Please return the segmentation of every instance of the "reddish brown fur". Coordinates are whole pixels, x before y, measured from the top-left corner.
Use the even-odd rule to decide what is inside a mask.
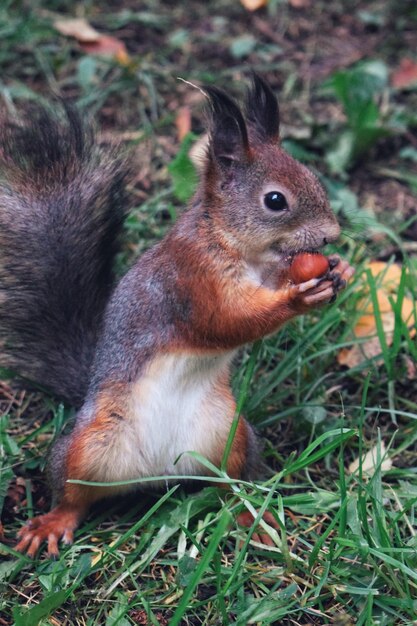
[[[149,372],[148,386],[154,394],[154,382],[175,378],[171,362],[165,379],[152,370],[152,364],[174,353],[188,365],[190,354],[218,356],[201,368],[212,377],[202,378],[191,375],[192,385],[181,379],[181,397],[175,396],[176,386],[170,387],[177,403],[173,409],[175,429],[180,427],[180,448],[188,434],[186,426],[192,422],[191,441],[204,450],[213,463],[220,465],[226,444],[225,435],[235,406],[228,379],[228,364],[223,366],[235,348],[270,334],[295,315],[327,302],[342,288],[352,272],[347,263],[335,260],[338,270],[311,284],[295,285],[289,280],[287,256],[308,249],[316,249],[338,237],[339,228],[320,183],[310,171],[286,154],[276,142],[278,126],[276,102],[268,87],[255,77],[253,93],[248,99],[246,124],[236,104],[216,88],[208,88],[214,111],[210,144],[201,184],[192,205],[160,244],[145,254],[120,282],[107,306],[103,330],[96,349],[95,363],[86,404],[81,410],[74,430],[57,455],[57,463],[64,465],[63,478],[97,481],[104,472],[110,482],[116,470],[104,455],[115,441],[125,443],[131,431],[118,427],[128,418],[135,435],[134,444],[154,453],[145,470],[153,472],[160,459],[153,449],[161,450],[158,428],[165,427],[154,416],[173,419],[166,411],[167,399],[155,393],[156,408],[134,391]],[[18,549],[34,555],[41,541],[48,539],[49,554],[56,555],[58,538],[71,540],[73,531],[92,502],[122,490],[114,487],[99,488],[66,483],[58,506],[50,513],[31,522],[22,530]],[[226,468],[233,479],[242,477],[252,463],[256,448],[249,425],[241,417]],[[269,210],[264,201],[269,190],[278,190],[287,202],[282,211]],[[206,423],[216,424],[221,435],[212,427],[213,438],[206,444]],[[133,447],[133,455],[127,455],[125,469],[130,469],[135,461],[137,448]],[[142,429],[134,430],[135,425],[147,425],[148,440],[142,440]],[[202,396],[211,412],[197,408]],[[162,445],[173,445],[167,435]],[[190,422],[181,421],[184,413]]]
[[[186,258],[187,270],[177,284],[178,290],[185,292],[192,301],[191,320],[182,328],[177,340],[179,346],[186,348],[196,348],[202,350],[213,348],[232,349],[276,331],[279,327],[298,313],[302,302],[297,302],[298,288],[290,283],[287,272],[278,273],[276,291],[254,284],[245,275],[245,263],[242,255],[219,236],[217,240],[213,240],[213,232],[207,233],[202,225],[194,242],[188,242],[188,247],[184,252],[184,244],[181,240],[181,253]],[[209,235],[216,254],[210,255],[200,242],[207,242]],[[174,241],[171,245],[171,254],[177,255]],[[204,268],[204,277],[201,276],[201,268]]]
[[[253,540],[268,546],[273,546],[274,543],[270,536],[259,526],[258,526],[252,536]],[[238,515],[236,520],[239,525],[246,528],[250,528],[254,522],[254,518],[252,514],[248,511],[244,511]],[[273,515],[267,510],[263,515],[262,519],[271,527],[277,530],[280,528]]]
[[[230,477],[237,479],[241,477],[245,467],[247,457],[248,435],[247,431],[248,427],[245,421],[241,418],[240,418],[229,456],[227,462],[227,472]]]
[[[20,541],[16,546],[16,550],[27,553],[29,557],[34,557],[42,541],[48,541],[48,556],[53,557],[58,557],[58,541],[62,539],[69,544],[73,542],[73,533],[84,516],[91,503],[84,495],[78,498],[78,490],[76,485],[70,485],[69,490],[70,494],[68,498],[65,496],[59,506],[53,509],[45,515],[36,517],[20,530],[18,534]]]
[[[47,514],[33,519],[19,532],[20,541],[15,548],[19,551],[26,552],[31,558],[35,555],[42,541],[48,541],[48,555],[52,557],[58,556],[58,542],[62,537],[66,543],[73,543],[73,533],[93,503],[103,498],[117,493],[118,489],[114,487],[96,487],[65,482],[60,503]],[[94,420],[86,425],[79,427],[72,433],[71,442],[67,451],[65,474],[68,479],[90,481],[95,481],[94,470],[95,452],[101,453],[107,437],[111,434],[117,422],[123,418],[122,403],[116,401],[123,396],[124,385],[114,385],[101,394],[97,402],[97,411]]]
[[[124,419],[126,400],[128,396],[128,385],[122,384],[113,384],[98,394],[95,405],[94,419],[86,424],[78,426],[73,433],[67,455],[67,461],[66,474],[69,479],[77,479],[89,481],[95,481],[94,468],[94,462],[96,457],[101,455],[104,447],[120,421]],[[114,492],[113,488],[99,488],[94,489],[86,488],[86,492],[95,499]]]

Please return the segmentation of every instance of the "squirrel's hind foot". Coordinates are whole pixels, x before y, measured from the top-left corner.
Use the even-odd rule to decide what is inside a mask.
[[[41,544],[47,540],[47,555],[51,558],[59,558],[58,540],[62,540],[64,544],[70,545],[73,541],[73,534],[79,523],[80,516],[78,511],[65,506],[58,506],[48,513],[31,519],[18,533],[19,542],[16,547],[17,551],[25,553],[32,558],[35,556]]]
[[[274,542],[264,529],[259,525],[255,531],[252,535],[252,539],[257,542],[267,546],[273,546],[276,544]],[[254,518],[252,514],[248,511],[242,511],[237,517],[237,523],[241,526],[245,528],[250,528],[254,522]],[[263,521],[265,522],[275,530],[279,530],[279,526],[273,515],[269,511],[265,511],[262,517]]]

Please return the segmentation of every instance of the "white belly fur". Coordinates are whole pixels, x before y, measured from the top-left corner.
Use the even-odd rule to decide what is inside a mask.
[[[234,398],[228,393],[216,393],[216,388],[228,379],[228,369],[235,352],[231,352],[218,356],[202,356],[178,354],[161,355],[152,361],[146,372],[132,385],[127,414],[112,438],[112,444],[106,452],[101,469],[102,481],[110,475],[112,481],[154,476],[183,474],[188,475],[207,473],[196,460],[184,452],[195,451],[210,459],[217,458],[221,454],[227,439],[235,407]]]

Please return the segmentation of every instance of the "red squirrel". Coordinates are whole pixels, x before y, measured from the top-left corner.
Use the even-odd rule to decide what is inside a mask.
[[[69,478],[93,482],[115,482],[162,475],[207,475],[207,468],[186,451],[195,451],[219,467],[237,406],[230,387],[230,368],[238,348],[273,333],[291,318],[333,300],[354,272],[347,262],[334,256],[325,275],[297,284],[290,279],[290,261],[298,252],[315,251],[338,238],[341,231],[317,176],[282,150],[279,139],[279,112],[276,97],[264,79],[254,75],[243,109],[223,91],[213,86],[204,87],[209,102],[210,134],[199,186],[189,206],[162,241],[142,255],[114,288],[112,266],[125,210],[123,188],[126,166],[119,154],[99,148],[74,111],[68,108],[66,123],[44,112],[23,125],[3,126],[0,189],[0,364],[39,384],[79,408],[72,431],[58,439],[50,454],[48,473],[53,495],[53,510],[29,521],[20,531],[17,549],[33,557],[44,540],[50,557],[58,555],[58,542],[72,543],[73,534],[92,504],[105,497],[135,489],[135,485],[99,487],[66,482]],[[241,415],[226,467],[231,478],[253,479],[259,464],[257,440],[249,423]]]

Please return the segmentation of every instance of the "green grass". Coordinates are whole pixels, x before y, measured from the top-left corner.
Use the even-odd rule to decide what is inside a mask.
[[[38,0],[32,3],[6,2],[0,8],[0,106],[12,111],[28,101],[46,99],[56,91],[95,113],[100,131],[126,143],[139,174],[131,183],[132,212],[126,223],[126,244],[119,260],[120,271],[166,232],[191,189],[180,185],[181,176],[190,174],[186,143],[180,148],[174,129],[175,110],[190,98],[190,88],[174,79],[177,75],[193,82],[212,82],[239,92],[239,82],[252,66],[281,88],[284,133],[288,148],[319,169],[344,228],[337,250],[357,267],[356,277],[334,305],[293,322],[275,336],[250,347],[239,356],[233,383],[239,406],[265,439],[266,480],[255,484],[231,481],[229,493],[218,489],[215,482],[191,493],[173,484],[160,494],[141,493],[122,503],[108,503],[93,513],[76,533],[74,546],[62,548],[59,560],[29,559],[13,551],[15,533],[27,517],[49,509],[44,473],[47,450],[72,412],[40,394],[19,390],[5,378],[0,388],[0,508],[3,512],[4,540],[0,545],[0,624],[32,625],[237,624],[390,625],[415,623],[417,611],[417,469],[417,386],[415,337],[399,316],[403,298],[417,296],[417,263],[411,234],[414,216],[383,196],[387,179],[407,205],[415,188],[415,160],[400,155],[413,155],[412,139],[416,129],[416,88],[397,93],[386,78],[402,57],[416,54],[406,46],[417,16],[412,3],[405,2],[400,13],[395,2],[349,2],[349,12],[365,36],[381,35],[381,45],[362,65],[341,68],[332,78],[303,78],[299,58],[290,45],[307,55],[316,49],[314,33],[310,41],[306,13],[294,11],[285,0],[271,2],[267,12],[250,15],[236,2],[185,3],[127,2],[122,8],[111,2],[71,3],[67,0]],[[391,307],[396,314],[392,343],[387,342],[378,305],[376,316],[381,353],[364,364],[348,370],[337,364],[337,353],[355,342],[352,333],[365,287],[376,306],[378,283],[367,270],[367,262],[382,255],[402,261],[403,275]],[[132,62],[125,67],[113,60],[85,55],[71,39],[59,36],[51,25],[56,14],[84,15],[99,29],[126,41]],[[268,508],[279,528],[263,527],[275,544],[268,548],[253,539],[256,524],[248,531],[235,524],[238,512],[247,509],[259,517]],[[330,39],[333,20],[340,25],[347,6],[335,0],[310,9]],[[358,109],[349,94],[376,59],[382,78],[360,93]],[[357,473],[348,473],[349,463],[376,445],[376,469],[370,477],[360,463]],[[198,105],[192,108],[196,135],[205,128]],[[382,442],[394,465],[386,472]],[[367,202],[372,191],[378,201]],[[220,469],[218,480],[228,481]]]

